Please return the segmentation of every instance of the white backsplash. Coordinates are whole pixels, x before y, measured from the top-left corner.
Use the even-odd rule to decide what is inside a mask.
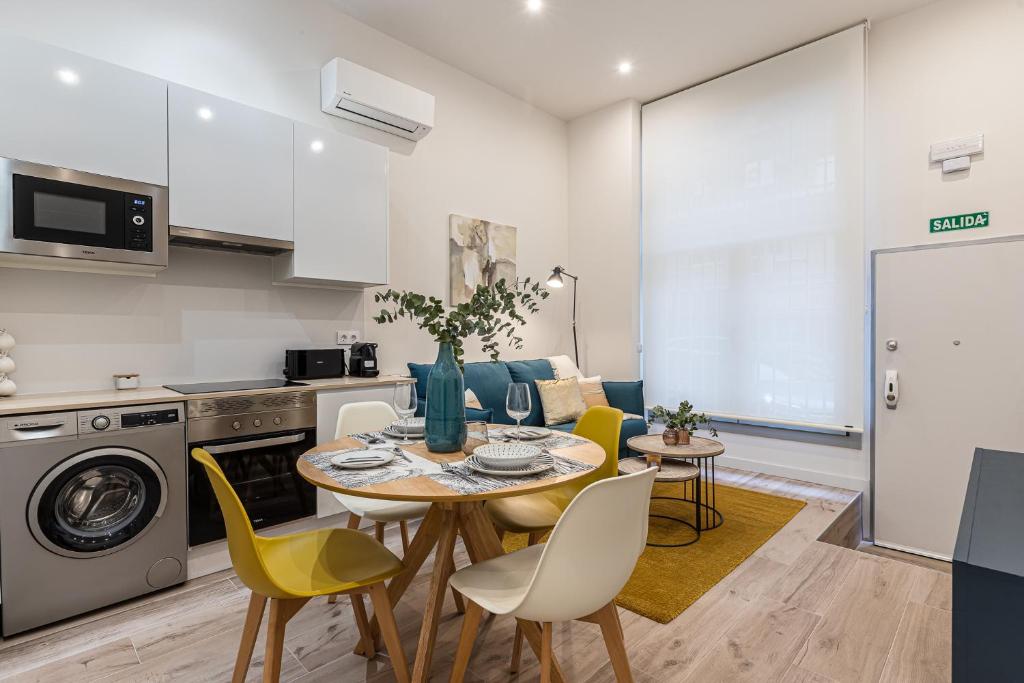
[[[171,249],[170,267],[155,278],[0,268],[0,321],[18,340],[18,370],[14,376],[19,394],[111,388],[114,372],[139,372],[143,387],[173,382],[224,380],[281,376],[285,348],[335,347],[337,329],[363,330],[362,293],[356,292],[271,285],[271,264],[268,257],[175,247]]]

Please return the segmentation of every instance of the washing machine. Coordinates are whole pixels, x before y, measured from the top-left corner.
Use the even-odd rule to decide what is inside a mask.
[[[4,637],[185,581],[187,562],[187,472],[184,403],[116,407],[0,418],[0,620]]]

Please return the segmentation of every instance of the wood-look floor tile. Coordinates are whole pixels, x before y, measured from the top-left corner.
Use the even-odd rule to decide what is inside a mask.
[[[14,673],[45,665],[55,660],[132,636],[155,625],[179,620],[196,611],[215,610],[238,600],[239,592],[229,580],[222,579],[212,583],[206,583],[193,590],[166,592],[136,601],[130,609],[116,610],[94,619],[79,621],[65,629],[49,632],[44,636],[19,640],[0,651],[0,658],[4,671]]]
[[[157,657],[149,659],[119,675],[115,680],[119,683],[146,683],[187,681],[191,683],[223,683],[230,680],[240,641],[241,627],[240,621],[237,631],[227,631],[217,636],[191,643],[186,647],[167,651]],[[266,643],[266,631],[265,626],[258,636],[246,682],[255,683],[262,680],[262,672]],[[281,682],[288,682],[308,672],[286,647],[282,657]]]
[[[112,677],[138,664],[139,660],[130,639],[123,638],[49,663],[37,668],[11,676],[5,676],[0,669],[0,679],[6,683],[59,683],[67,681],[86,683]]]
[[[809,545],[817,540],[844,506],[840,504],[817,500],[808,502],[806,506],[795,515],[793,519],[755,552],[758,556],[785,564],[791,564],[800,556]]]
[[[790,568],[788,565],[755,555],[751,555],[721,582],[736,590],[748,600],[752,600],[765,594],[777,583]]]
[[[827,677],[801,668],[793,665],[784,675],[779,683],[834,683],[833,679]]]
[[[952,610],[952,575],[927,569],[918,569],[915,583],[911,592],[910,601],[944,610]]]
[[[820,617],[812,613],[765,598],[760,598],[751,603],[734,625],[711,648],[685,680],[697,682],[712,681],[752,681],[761,682],[778,681],[787,671]]]
[[[785,574],[766,591],[765,596],[778,601],[819,615],[823,613],[836,594],[859,557],[856,551],[843,548],[816,541],[810,544],[806,550],[796,559]]]
[[[655,624],[647,636],[636,643],[626,642],[631,664],[661,680],[681,680],[690,672],[697,661],[740,617],[750,602],[737,590],[720,583],[706,593],[668,625]]]
[[[952,614],[946,610],[910,602],[907,606],[880,679],[884,683],[930,683],[950,680],[952,675],[951,658]]]
[[[802,657],[795,663],[802,668],[830,677],[841,683],[849,681],[876,681],[880,674],[913,586],[915,568],[898,562],[863,556],[858,558],[839,591],[810,637]]]

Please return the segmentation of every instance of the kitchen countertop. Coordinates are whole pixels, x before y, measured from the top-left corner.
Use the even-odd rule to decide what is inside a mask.
[[[221,398],[243,395],[262,394],[312,390],[316,391],[373,387],[413,382],[413,378],[396,375],[381,375],[374,378],[341,377],[328,379],[302,380],[306,386],[292,386],[255,390],[218,392],[184,395],[162,387],[141,387],[137,389],[119,390],[112,389],[17,395],[0,399],[0,416],[86,409],[99,407],[174,402],[210,398]]]

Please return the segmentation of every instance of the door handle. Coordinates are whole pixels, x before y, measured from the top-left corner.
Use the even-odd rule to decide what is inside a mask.
[[[885,381],[883,389],[883,398],[888,409],[896,409],[899,399],[899,382],[897,370],[886,370],[885,377]]]

